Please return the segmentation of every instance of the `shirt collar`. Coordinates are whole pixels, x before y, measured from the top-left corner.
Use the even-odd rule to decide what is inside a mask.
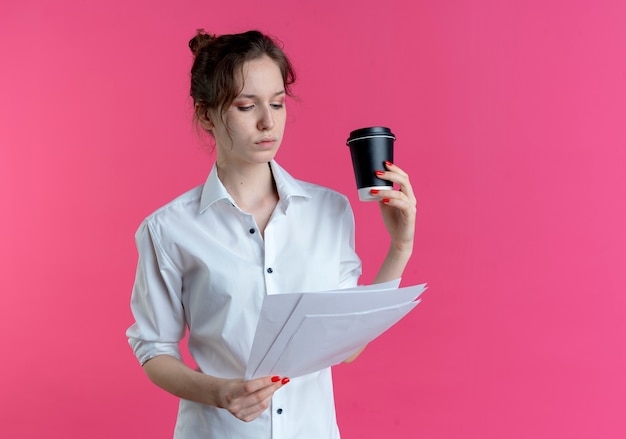
[[[279,203],[285,212],[286,211],[292,198],[294,197],[311,198],[310,193],[293,177],[273,160],[269,162],[276,185],[279,197]],[[202,189],[200,204],[200,213],[204,212],[208,207],[220,200],[225,200],[234,205],[236,204],[222,183],[218,176],[216,164],[214,163],[210,173]]]

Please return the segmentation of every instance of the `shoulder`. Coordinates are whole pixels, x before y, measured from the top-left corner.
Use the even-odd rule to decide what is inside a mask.
[[[140,227],[145,227],[154,228],[162,225],[175,223],[187,220],[198,214],[202,190],[202,184],[178,196],[169,202],[155,210],[145,218]]]
[[[346,196],[340,192],[330,188],[317,184],[301,180],[297,180],[300,185],[313,197],[323,197],[331,199],[335,199],[340,202],[345,203],[349,203],[347,196]]]
[[[331,211],[331,209],[338,213],[347,211],[352,212],[350,202],[347,196],[342,193],[330,188],[317,184],[300,180],[298,182],[310,197],[309,202],[316,208],[322,208],[327,212]]]

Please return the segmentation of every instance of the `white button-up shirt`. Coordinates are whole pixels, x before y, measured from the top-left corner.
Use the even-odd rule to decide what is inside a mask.
[[[155,356],[165,354],[180,358],[179,343],[189,328],[188,348],[202,373],[224,378],[240,378],[244,375],[264,295],[291,292],[318,291],[356,286],[361,270],[361,263],[354,250],[354,222],[351,208],[346,197],[327,188],[294,179],[273,160],[271,166],[280,199],[261,237],[253,216],[239,209],[219,179],[214,165],[206,183],[180,196],[146,218],[137,231],[136,238],[139,260],[131,304],[135,322],[126,332],[131,346],[141,364]],[[274,394],[271,405],[260,417],[248,423],[239,420],[226,410],[181,399],[174,437],[180,439],[201,438],[214,439],[243,438],[264,439],[339,439],[335,415],[331,371],[325,370],[294,379]]]

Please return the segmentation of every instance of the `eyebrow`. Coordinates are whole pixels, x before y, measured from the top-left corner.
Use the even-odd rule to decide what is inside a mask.
[[[251,99],[257,97],[257,95],[251,94],[241,94],[237,96],[236,99],[243,98]],[[285,90],[282,90],[277,92],[272,96],[275,97],[285,94]]]

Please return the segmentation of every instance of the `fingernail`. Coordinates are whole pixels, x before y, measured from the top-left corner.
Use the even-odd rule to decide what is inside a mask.
[[[290,382],[289,378],[286,377],[282,379],[282,384],[284,385]]]
[[[375,170],[375,174],[378,176],[380,176],[384,175],[384,172],[382,171],[377,170],[376,172]]]
[[[378,194],[379,192],[379,190],[377,189],[371,189],[370,192],[372,194]]]
[[[387,165],[388,167],[393,165],[393,163],[388,160],[386,160],[385,163],[386,167]]]
[[[389,198],[385,198],[383,199],[382,200],[383,203],[387,203],[391,200]]]
[[[280,377],[278,376],[273,376],[271,379],[271,381],[275,383],[276,382],[280,381]]]

